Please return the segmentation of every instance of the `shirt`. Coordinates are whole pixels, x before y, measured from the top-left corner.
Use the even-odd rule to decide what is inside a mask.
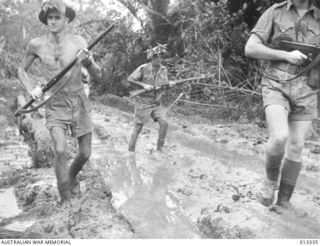
[[[292,1],[293,0],[289,0],[281,3],[276,3],[265,11],[258,21],[255,27],[251,32],[259,36],[263,43],[266,45],[277,43],[277,41],[283,39],[302,43],[318,45],[320,42],[320,10],[311,3],[311,0],[307,12],[301,17],[299,17],[298,13]],[[281,70],[282,70],[292,73],[288,70],[292,70],[292,65],[290,65],[286,62],[282,61],[271,61],[271,66],[276,67]]]
[[[143,83],[151,85],[157,87],[168,83],[168,73],[166,68],[162,65],[160,65],[160,67],[156,74],[154,74],[153,69],[152,63],[147,63],[140,66],[130,75],[128,79],[133,80],[139,81]],[[156,92],[152,91],[150,92],[144,93],[140,95],[137,97],[137,101],[147,104],[152,104],[159,96],[160,98],[161,92]]]

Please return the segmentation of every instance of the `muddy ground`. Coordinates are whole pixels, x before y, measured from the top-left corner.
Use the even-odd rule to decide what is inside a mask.
[[[257,202],[254,195],[255,190],[264,173],[263,159],[267,130],[254,122],[237,122],[211,121],[197,117],[179,115],[174,109],[168,113],[170,124],[165,150],[162,154],[155,151],[158,125],[151,122],[146,125],[138,141],[136,154],[126,152],[132,124],[132,114],[104,105],[98,100],[94,104],[93,119],[95,126],[92,157],[80,175],[82,196],[61,207],[58,202],[58,197],[54,172],[53,168],[33,169],[28,152],[28,147],[22,140],[9,114],[5,114],[8,119],[2,118],[0,149],[0,237],[43,238],[320,238],[320,171],[319,138],[308,139],[303,155],[304,167],[291,202],[295,209],[280,215],[270,211]],[[10,101],[3,97],[1,108],[6,108]],[[76,143],[70,139],[68,144],[72,146]]]

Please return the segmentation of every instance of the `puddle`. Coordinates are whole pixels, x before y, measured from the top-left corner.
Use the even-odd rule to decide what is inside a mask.
[[[10,188],[6,189],[0,189],[0,217],[8,218],[19,214],[21,211],[18,207],[15,195],[14,194],[14,188]]]
[[[168,187],[174,180],[173,171],[166,167],[167,162],[162,162],[149,155],[139,155],[138,157],[133,153],[123,153],[108,150],[108,161],[101,162],[102,156],[105,156],[106,146],[103,146],[96,141],[97,146],[93,143],[95,151],[92,156],[91,161],[101,172],[106,184],[110,187],[113,197],[113,205],[122,212],[131,224],[136,235],[141,238],[175,238],[179,239],[196,238],[201,238],[201,235],[196,225],[187,218],[179,204],[179,199],[170,192]],[[147,165],[151,162],[157,162],[157,166],[151,165]]]
[[[4,227],[4,229],[15,231],[19,231],[21,232],[25,231],[28,227],[32,226],[35,222],[36,221],[17,221]]]

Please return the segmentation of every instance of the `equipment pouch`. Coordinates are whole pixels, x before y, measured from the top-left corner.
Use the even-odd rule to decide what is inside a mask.
[[[320,65],[319,63],[311,69],[309,73],[309,77],[308,80],[307,85],[313,89],[319,89],[320,87]]]

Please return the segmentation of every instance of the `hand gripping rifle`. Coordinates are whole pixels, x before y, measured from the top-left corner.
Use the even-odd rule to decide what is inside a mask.
[[[320,72],[317,66],[315,65],[319,64],[320,60],[320,47],[315,45],[296,42],[285,40],[281,40],[278,47],[280,50],[291,51],[298,50],[302,53],[305,54],[308,58],[309,63],[297,74],[291,78],[285,80],[281,80],[274,78],[273,78],[268,75],[265,77],[281,82],[291,81],[295,79],[304,74],[306,74],[310,71],[309,76],[308,85],[312,87],[316,87],[318,86],[316,85],[320,83]]]
[[[185,79],[181,79],[172,81],[168,81],[170,82],[156,87],[152,90],[151,91],[159,91],[168,90],[169,88],[183,84],[184,84],[191,81],[203,79],[214,76],[215,75],[200,75],[202,76],[193,77]],[[151,92],[148,90],[144,89],[140,89],[130,92],[130,99],[140,95],[147,92]]]
[[[78,57],[76,57],[72,62],[63,69],[60,73],[55,76],[42,88],[42,92],[44,93],[48,91],[51,88],[68,72],[76,63],[78,59]],[[88,45],[87,49],[90,50],[108,34],[115,26],[116,25],[112,24],[94,40]],[[36,100],[32,98],[28,102],[15,112],[15,117],[17,117],[22,114],[25,113],[30,112],[27,110],[25,110],[33,104]],[[43,105],[45,104],[41,104],[41,106]]]

